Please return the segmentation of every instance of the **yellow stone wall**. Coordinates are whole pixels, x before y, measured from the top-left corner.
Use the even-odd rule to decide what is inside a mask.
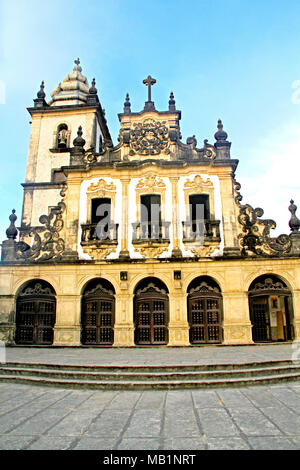
[[[247,291],[252,281],[262,274],[274,274],[283,280],[291,290],[294,315],[292,322],[295,334],[294,339],[300,340],[300,259],[244,260],[203,260],[195,262],[174,262],[148,261],[142,264],[136,263],[89,263],[85,264],[21,266],[0,266],[0,323],[6,323],[9,318],[11,322],[10,329],[1,329],[1,339],[8,341],[13,339],[13,333],[17,294],[27,281],[39,279],[49,282],[55,290],[57,298],[57,306],[54,345],[79,346],[81,325],[81,295],[88,282],[95,278],[104,278],[113,284],[116,293],[115,336],[114,347],[134,346],[133,300],[135,288],[139,281],[147,277],[156,277],[165,283],[169,291],[169,346],[189,346],[189,340],[187,314],[187,290],[191,281],[199,276],[210,276],[220,285],[223,299],[223,344],[251,344],[252,340]],[[128,281],[120,281],[120,271],[128,271]],[[174,270],[181,270],[182,280],[174,280]]]

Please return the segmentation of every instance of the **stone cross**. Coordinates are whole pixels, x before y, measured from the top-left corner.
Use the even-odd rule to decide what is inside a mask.
[[[148,85],[148,102],[151,102],[151,86],[153,86],[156,82],[156,80],[149,75],[148,76],[147,78],[143,80],[143,85],[144,83],[147,87]]]

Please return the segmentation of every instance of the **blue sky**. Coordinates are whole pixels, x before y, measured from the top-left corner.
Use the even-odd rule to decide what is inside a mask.
[[[157,81],[152,94],[157,110],[166,110],[170,92],[174,92],[177,108],[182,111],[181,130],[184,143],[187,137],[195,134],[200,148],[205,137],[212,144],[218,118],[222,119],[232,145],[232,157],[240,160],[236,178],[242,185],[243,202],[265,209],[264,217],[276,219],[279,232],[289,233],[288,221],[289,217],[288,207],[291,197],[300,206],[299,162],[300,156],[300,0],[208,0],[153,0],[147,3],[136,0],[72,0],[56,1],[17,0],[13,2],[3,0],[0,4],[0,101],[1,181],[0,240],[4,239],[11,209],[16,208],[20,223],[23,192],[20,183],[24,182],[30,129],[30,116],[25,108],[32,105],[41,81],[45,81],[46,100],[54,88],[73,68],[73,59],[80,57],[83,73],[90,81],[95,77],[99,97],[106,112],[107,120],[115,145],[119,130],[117,113],[122,112],[125,95],[129,91],[132,111],[141,111],[148,93],[141,81],[150,73]],[[1,87],[6,89],[1,103]]]

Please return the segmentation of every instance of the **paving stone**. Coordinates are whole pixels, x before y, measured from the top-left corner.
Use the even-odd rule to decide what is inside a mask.
[[[37,440],[27,447],[26,450],[68,450],[74,440],[74,438],[62,437],[64,438],[47,436],[42,436]]]
[[[287,407],[293,410],[297,413],[299,413],[300,411],[300,395],[286,387],[281,387],[283,388],[277,388],[272,390],[272,394],[280,403],[284,403]]]
[[[11,430],[11,434],[18,435],[39,435],[43,433],[60,421],[70,410],[62,411],[64,410],[45,410],[38,413],[32,417],[27,420],[27,421]]]
[[[22,436],[0,435],[0,450],[21,450],[25,448],[32,442],[34,438],[31,436]]]
[[[260,408],[269,407],[271,406],[269,405],[275,402],[279,406],[280,406],[280,402],[276,400],[269,389],[262,389],[255,387],[250,387],[242,391],[254,405]]]
[[[249,445],[246,441],[239,437],[223,438],[215,438],[209,437],[208,440],[208,450],[248,450],[252,448]]]
[[[117,439],[98,437],[100,438],[93,437],[89,437],[83,436],[85,437],[81,437],[74,447],[72,447],[72,450],[112,450],[116,449],[116,445]]]
[[[52,436],[79,436],[86,432],[92,422],[101,412],[101,410],[92,408],[90,409],[78,410],[74,410],[74,412],[69,414],[64,418],[57,424],[47,431],[47,435]]]
[[[172,413],[169,409],[169,413],[166,413],[165,418],[163,432],[164,437],[198,437],[202,435],[195,417],[193,409],[192,409],[187,413],[181,410],[177,410],[174,408]]]
[[[122,394],[118,393],[112,401],[108,404],[107,408],[109,409],[122,410],[126,409],[126,410],[134,408],[134,407],[140,398],[142,393],[143,392],[132,391],[126,392],[128,391],[123,391]]]
[[[106,391],[98,391],[94,392],[91,396],[80,404],[77,404],[76,408],[78,410],[91,409],[89,408],[99,409],[99,412],[100,411],[110,403],[120,392],[116,391],[108,391],[104,390]]]
[[[211,408],[222,407],[223,405],[220,399],[215,391],[205,390],[192,390],[192,395],[194,399],[195,407],[198,408]]]
[[[250,436],[253,435],[259,436],[266,435],[272,436],[275,435],[280,435],[281,431],[269,420],[258,410],[253,407],[248,409],[236,409],[230,408],[229,411],[234,420],[236,425],[240,428],[243,433]]]
[[[160,449],[160,440],[158,439],[152,438],[154,439],[148,438],[123,438],[117,447],[118,450],[156,450]]]
[[[249,437],[249,441],[254,451],[255,450],[297,450],[297,447],[292,441],[285,437],[274,437],[263,436],[259,437]]]
[[[167,450],[205,450],[207,446],[206,440],[202,435],[201,437],[195,438],[194,437],[188,438],[180,438],[164,439],[164,441],[162,449]]]
[[[137,409],[159,409],[163,407],[164,405],[165,400],[167,392],[163,391],[156,390],[154,391],[144,391],[141,396],[136,406]]]
[[[239,408],[244,407],[248,408],[246,407],[252,408],[253,406],[251,402],[249,400],[241,391],[234,389],[223,389],[219,391],[217,391],[217,395],[219,396],[221,403],[223,403],[225,407],[231,407],[229,408],[237,407]]]
[[[280,407],[268,407],[264,408],[264,414],[277,425],[280,430],[288,435],[296,436],[300,434],[300,416],[296,414],[292,411],[287,408],[283,405]]]
[[[101,414],[90,426],[87,431],[86,434],[90,436],[94,436],[105,437],[109,436],[112,437],[116,437],[120,435],[125,429],[124,429],[131,414],[126,411],[123,412],[118,410],[104,410]]]
[[[124,434],[124,438],[135,437],[158,437],[161,431],[162,417],[162,411],[152,410],[136,410],[133,415],[131,419],[130,423]]]
[[[200,424],[205,435],[212,437],[218,436],[222,437],[235,436],[239,435],[239,431],[227,413],[226,410],[217,408],[215,409],[210,408],[208,409],[196,409],[200,420]]]

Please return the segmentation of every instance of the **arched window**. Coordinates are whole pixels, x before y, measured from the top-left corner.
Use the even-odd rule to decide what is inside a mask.
[[[55,147],[59,149],[67,149],[69,146],[69,135],[70,133],[67,125],[63,123],[58,126],[56,136],[56,145]]]

